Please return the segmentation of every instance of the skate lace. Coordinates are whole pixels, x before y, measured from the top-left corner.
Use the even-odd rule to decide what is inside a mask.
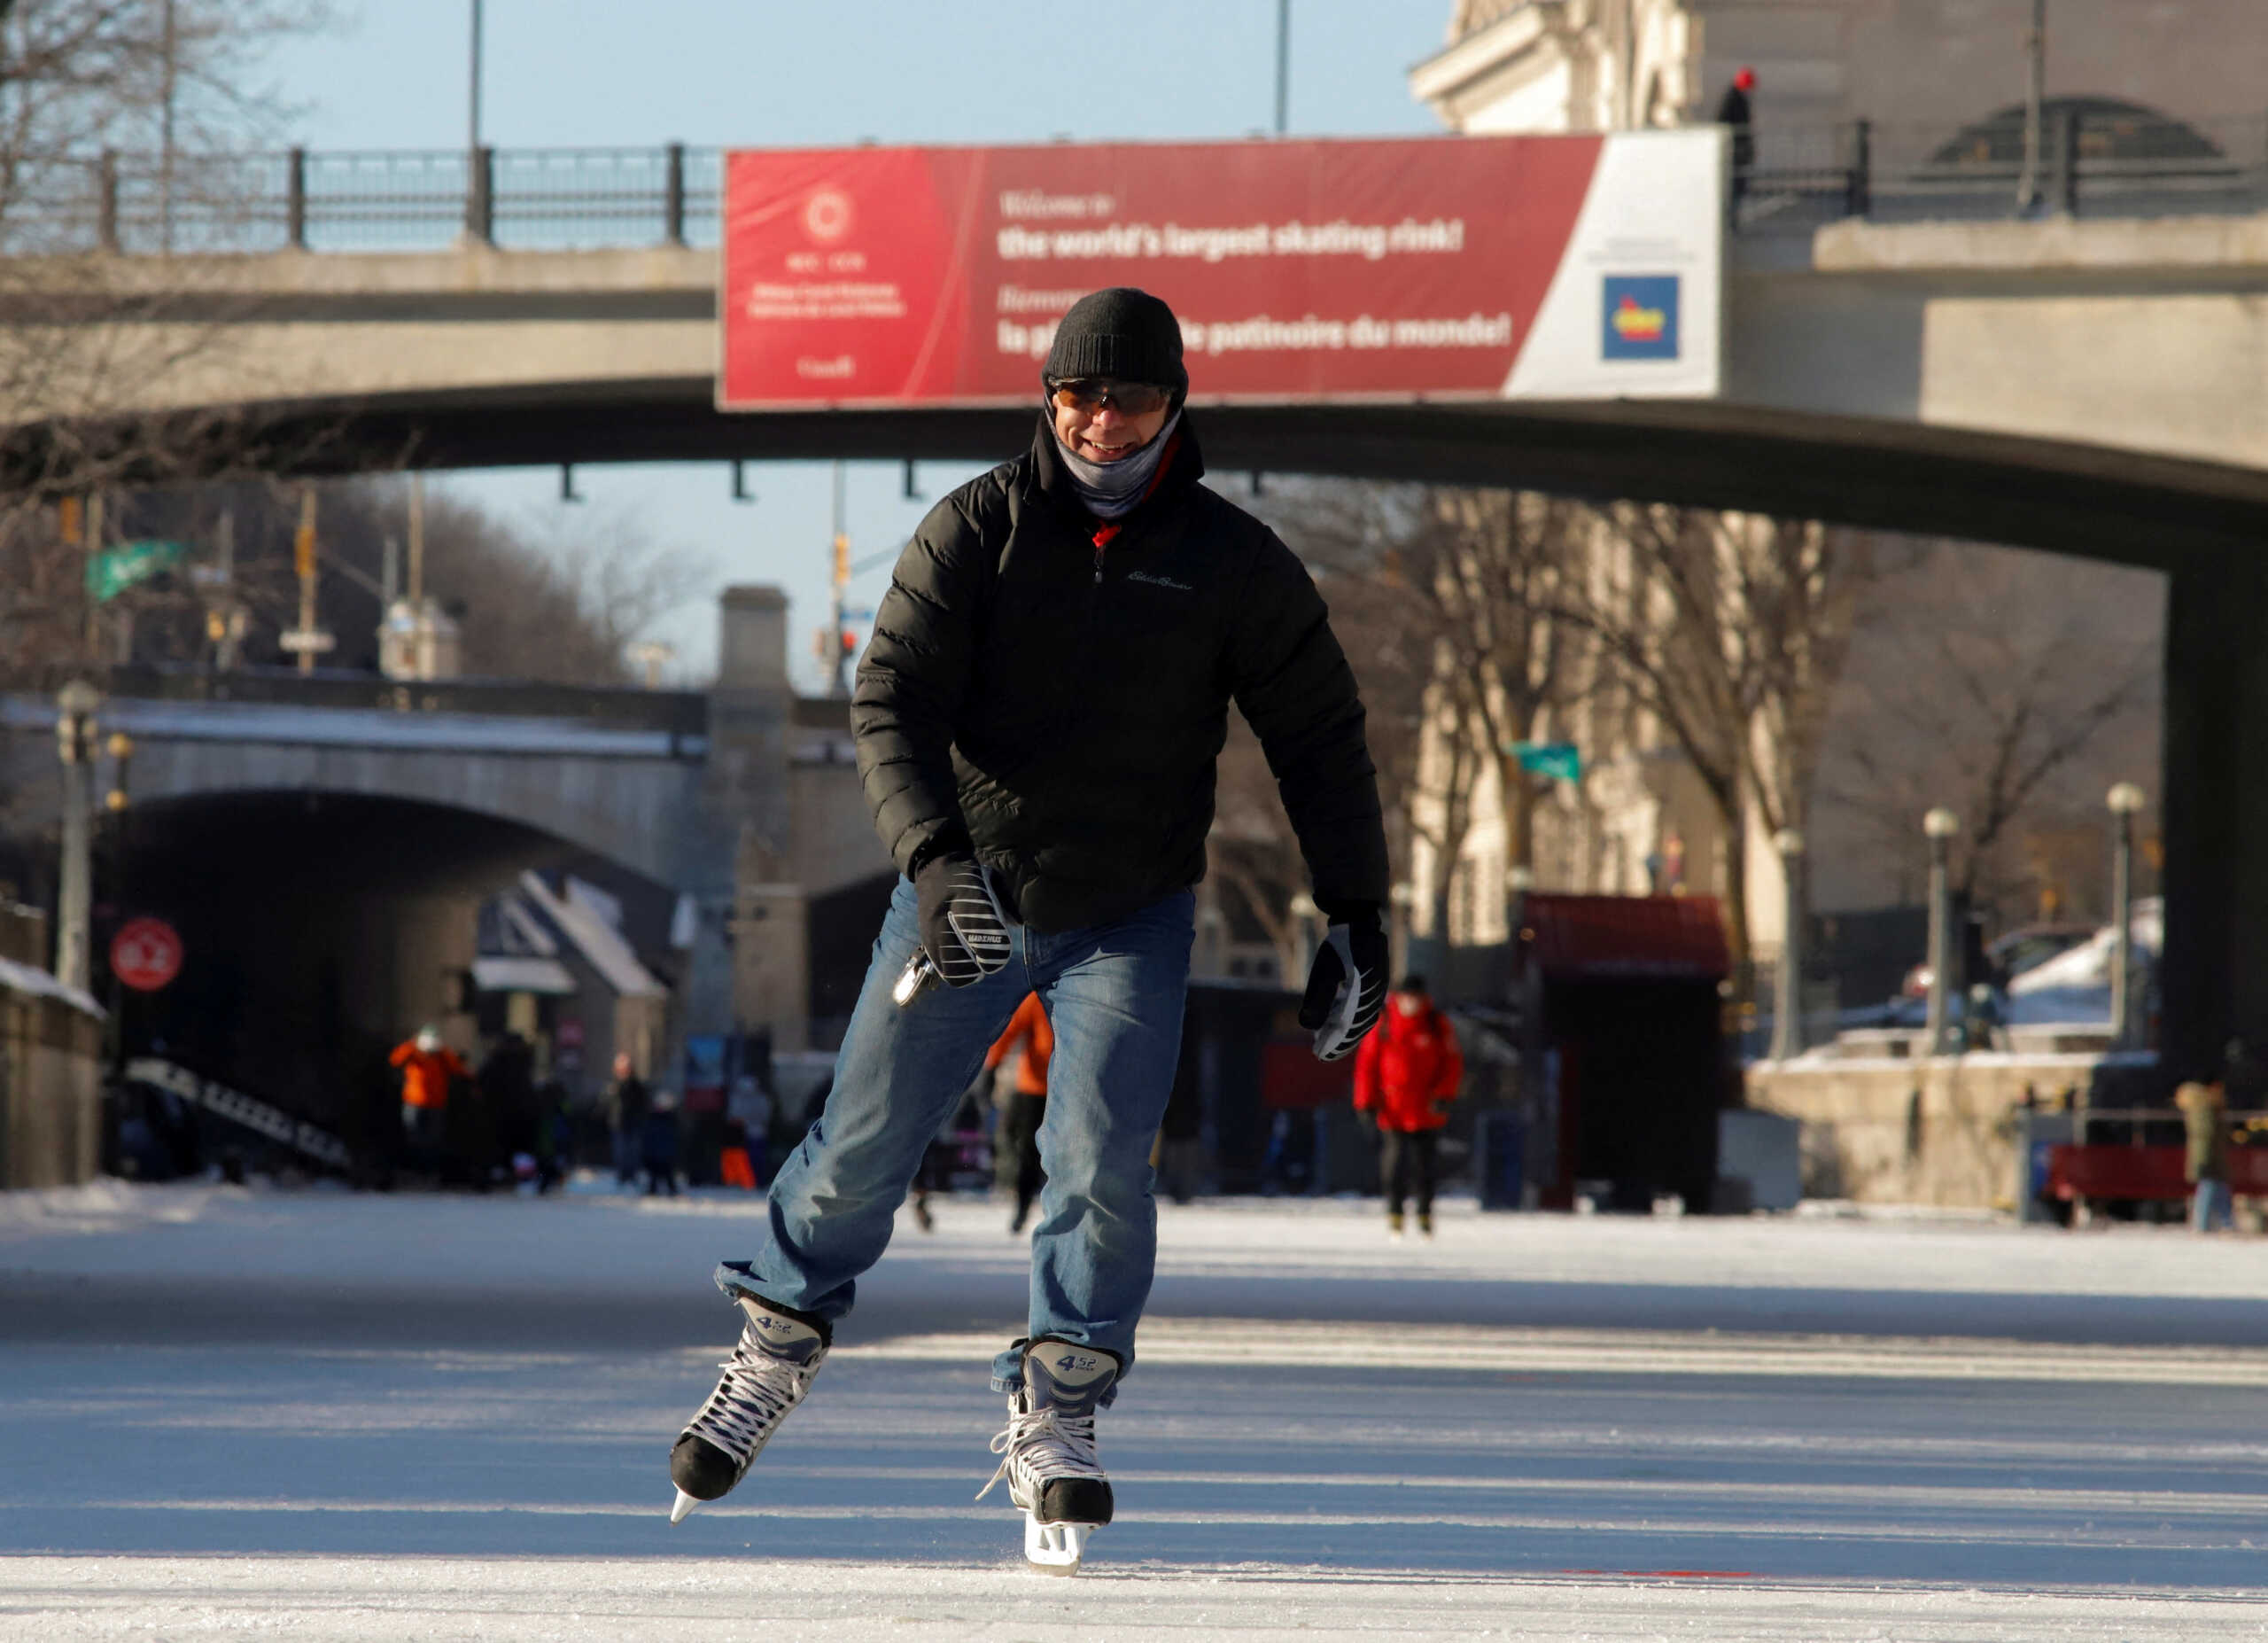
[[[781,1418],[802,1399],[819,1363],[799,1366],[765,1351],[745,1332],[730,1358],[719,1364],[724,1372],[715,1390],[685,1430],[702,1437],[744,1468]]]
[[[990,1452],[1004,1456],[994,1474],[975,1498],[980,1500],[1014,1469],[1028,1482],[1037,1483],[1065,1476],[1101,1478],[1107,1476],[1098,1457],[1094,1415],[1068,1415],[1051,1406],[1030,1413],[1011,1412],[1007,1427],[991,1439]]]

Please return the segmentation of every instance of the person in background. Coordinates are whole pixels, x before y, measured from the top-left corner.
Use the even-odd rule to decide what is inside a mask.
[[[1175,1079],[1153,1153],[1153,1166],[1157,1174],[1157,1184],[1177,1206],[1189,1203],[1197,1192],[1203,1159],[1202,1049],[1198,1033],[1185,1029],[1177,1061]]]
[[[481,1060],[474,1079],[475,1102],[466,1103],[454,1114],[453,1149],[471,1164],[477,1187],[511,1173],[517,1175],[518,1157],[529,1159],[531,1181],[537,1145],[534,1046],[517,1030],[506,1030]]]
[[[2192,1186],[2192,1229],[2201,1234],[2231,1226],[2231,1195],[2228,1181],[2229,1131],[2225,1086],[2218,1080],[2210,1083],[2186,1082],[2176,1091],[2175,1104],[2183,1113],[2186,1133],[2186,1177]]]
[[[775,1109],[774,1100],[762,1080],[748,1072],[735,1078],[728,1098],[726,1130],[727,1146],[733,1145],[735,1124],[750,1185],[761,1185],[766,1180],[769,1163],[769,1141]]]
[[[1014,1234],[1021,1234],[1045,1180],[1037,1137],[1045,1117],[1049,1064],[1055,1044],[1052,1026],[1037,993],[1027,994],[1012,1016],[1007,1026],[985,1055],[985,1068],[997,1071],[1014,1053],[1014,1089],[1001,1111],[998,1142],[1004,1155],[1014,1161],[1016,1207],[1009,1230]]]
[[[535,1182],[538,1195],[544,1195],[563,1183],[572,1164],[574,1125],[569,1110],[568,1093],[563,1082],[554,1075],[535,1086],[533,1093]]]
[[[1751,97],[1758,82],[1754,68],[1744,66],[1737,71],[1719,105],[1715,122],[1731,128],[1730,208],[1736,215],[1745,192],[1755,157]]]
[[[725,1122],[723,1144],[719,1153],[719,1177],[722,1186],[753,1191],[757,1184],[753,1162],[750,1156],[747,1126],[741,1118],[728,1117]]]
[[[599,1109],[613,1137],[613,1152],[617,1187],[629,1187],[636,1179],[650,1099],[649,1086],[634,1073],[633,1057],[626,1052],[617,1052],[612,1062],[612,1078],[600,1096]]]
[[[678,1195],[678,1171],[680,1150],[680,1133],[676,1096],[670,1091],[653,1091],[641,1125],[640,1156],[646,1177],[646,1195]]]
[[[431,1164],[442,1143],[453,1079],[470,1078],[470,1070],[455,1051],[444,1044],[438,1027],[428,1023],[411,1039],[396,1047],[388,1060],[402,1071],[401,1117],[404,1139],[417,1163]]]
[[[1457,1095],[1464,1067],[1453,1025],[1430,1000],[1425,977],[1410,973],[1396,983],[1378,1025],[1356,1051],[1354,1100],[1356,1111],[1375,1120],[1382,1145],[1381,1170],[1390,1235],[1398,1239],[1403,1232],[1405,1203],[1413,1199],[1419,1234],[1431,1238],[1439,1133],[1447,1122],[1445,1106]]]

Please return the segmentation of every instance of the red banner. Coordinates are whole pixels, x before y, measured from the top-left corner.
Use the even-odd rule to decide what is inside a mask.
[[[1501,396],[1562,263],[1601,160],[1602,138],[1573,136],[731,152],[726,163],[721,303],[724,348],[718,402],[727,409],[1029,401],[1057,321],[1079,295],[1111,284],[1135,284],[1167,299],[1182,321],[1193,400]]]

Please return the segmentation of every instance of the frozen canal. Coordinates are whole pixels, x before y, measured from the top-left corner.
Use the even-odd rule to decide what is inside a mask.
[[[706,1277],[715,1258],[746,1252],[761,1210],[749,1201],[525,1200],[110,1187],[0,1201],[0,1639],[235,1635],[364,1639],[2195,1639],[2268,1636],[2268,1244],[2141,1227],[2077,1234],[1936,1219],[1621,1220],[1488,1216],[1453,1204],[1433,1246],[1387,1245],[1374,1205],[1241,1203],[1164,1211],[1162,1270],[1138,1366],[1100,1431],[1121,1512],[1074,1581],[1025,1571],[1016,1514],[977,1491],[1001,1413],[983,1371],[1022,1317],[1021,1249],[990,1204],[945,1203],[933,1237],[902,1227],[811,1396],[734,1498],[670,1529],[665,1451],[737,1327]]]

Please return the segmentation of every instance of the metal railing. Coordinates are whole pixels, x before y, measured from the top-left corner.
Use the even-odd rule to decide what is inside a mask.
[[[674,144],[641,149],[307,152],[160,157],[141,152],[0,159],[0,255],[111,250],[128,254],[440,249],[467,241],[530,250],[715,244],[722,181],[722,151]],[[2268,115],[2183,123],[2139,111],[2054,108],[2028,167],[2021,128],[2001,118],[1961,127],[1850,121],[1831,126],[1755,127],[1752,161],[1738,169],[1732,220],[1742,231],[1807,228],[1849,216],[1899,222],[2042,214],[2131,216],[2268,210]]]
[[[681,740],[706,736],[709,706],[705,692],[554,685],[501,680],[399,681],[345,670],[304,675],[293,668],[247,667],[221,672],[179,665],[136,664],[94,668],[59,663],[13,681],[17,703],[51,704],[58,690],[72,678],[89,678],[108,699],[136,702],[214,703],[420,713],[471,714],[577,721],[597,728],[655,730]]]
[[[2061,214],[2077,217],[2136,217],[2268,211],[2268,115],[2185,123],[2137,113],[2065,109],[2050,111],[2028,167],[2021,127],[1992,121],[1961,128],[1854,121],[1831,126],[1755,128],[1753,160],[1739,179],[1734,222],[1743,230],[1809,227],[1852,216],[1893,222],[1970,220]]]
[[[649,149],[339,152],[177,156],[169,166],[151,154],[118,152],[0,161],[0,255],[108,251],[134,254],[442,249],[469,239],[512,249],[546,250],[715,244],[721,173],[720,151],[673,144]]]

